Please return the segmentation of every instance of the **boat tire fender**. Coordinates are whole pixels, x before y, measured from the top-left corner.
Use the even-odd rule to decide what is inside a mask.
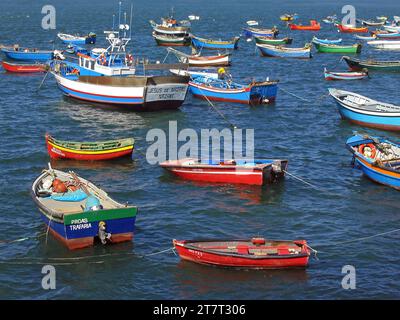
[[[370,158],[374,159],[376,155],[376,150],[377,152],[375,145],[371,143],[367,144],[363,144],[359,146],[358,151],[359,153],[368,158]]]

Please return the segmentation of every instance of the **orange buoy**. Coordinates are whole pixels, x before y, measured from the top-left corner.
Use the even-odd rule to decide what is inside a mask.
[[[370,143],[368,144],[363,144],[359,146],[358,151],[361,154],[366,157],[374,159],[376,155],[376,147],[374,144]]]

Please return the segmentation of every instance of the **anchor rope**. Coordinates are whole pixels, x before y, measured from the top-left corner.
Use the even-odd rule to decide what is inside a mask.
[[[229,120],[218,108],[217,109],[205,94],[204,94],[202,89],[201,88],[197,88],[199,89],[201,93],[208,102],[217,113],[234,129],[238,129],[236,128],[238,127],[231,122]]]

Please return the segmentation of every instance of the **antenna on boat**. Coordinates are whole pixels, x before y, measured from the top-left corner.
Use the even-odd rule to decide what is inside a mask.
[[[133,8],[133,3],[131,3],[130,14],[130,21],[129,25],[130,31],[129,38],[131,38],[132,30],[132,24]]]
[[[118,27],[120,27],[121,23],[121,7],[122,3],[120,0],[119,4],[119,8],[118,15],[119,13]],[[119,32],[120,32],[118,28],[118,34],[119,36]]]
[[[113,16],[112,30],[113,32],[115,29],[115,14],[113,14],[112,18]]]

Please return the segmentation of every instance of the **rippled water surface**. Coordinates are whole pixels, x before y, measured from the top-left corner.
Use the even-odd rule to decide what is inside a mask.
[[[49,161],[44,142],[45,131],[62,138],[89,140],[133,136],[138,146],[132,160],[94,165],[69,162],[53,163],[54,167],[73,170],[103,188],[116,200],[138,205],[139,212],[134,242],[108,247],[97,247],[71,252],[50,236],[18,242],[0,244],[0,298],[18,299],[79,298],[98,299],[281,299],[400,298],[400,287],[398,233],[346,244],[336,243],[389,231],[399,227],[399,192],[369,181],[350,165],[351,157],[343,145],[347,137],[361,128],[341,120],[333,103],[326,95],[329,85],[350,90],[385,101],[400,104],[398,93],[400,74],[373,74],[370,80],[352,82],[330,83],[323,80],[323,66],[345,71],[345,62],[339,63],[340,55],[315,53],[310,61],[286,60],[260,57],[253,44],[240,40],[240,49],[234,52],[231,72],[238,81],[248,81],[254,77],[268,77],[281,80],[276,105],[252,107],[222,103],[216,105],[238,128],[255,128],[256,157],[284,157],[289,159],[289,171],[318,186],[318,191],[289,176],[281,183],[265,188],[222,185],[198,185],[168,176],[161,168],[148,164],[143,155],[148,145],[144,137],[150,128],[168,129],[168,120],[177,120],[179,128],[224,128],[227,124],[205,102],[189,96],[180,111],[142,114],[103,109],[63,98],[50,76],[37,93],[43,75],[0,74],[0,149],[1,187],[0,240],[20,239],[41,234],[46,230],[28,193],[31,183]],[[133,39],[131,48],[137,56],[163,59],[166,50],[155,46],[148,20],[167,14],[172,4],[179,19],[193,13],[202,18],[193,24],[193,32],[201,36],[224,38],[238,35],[247,20],[257,19],[265,26],[278,25],[282,35],[290,34],[294,39],[293,46],[301,46],[312,38],[313,33],[291,32],[279,20],[279,14],[296,11],[305,23],[311,18],[321,18],[339,12],[348,1],[319,1],[205,0],[147,1],[134,1]],[[249,237],[254,235],[283,239],[305,238],[319,251],[319,260],[312,259],[307,270],[283,271],[244,271],[220,269],[182,262],[171,252],[143,258],[139,256],[171,247],[171,239]],[[49,48],[57,31],[101,33],[112,26],[111,13],[117,11],[117,1],[17,1],[0,2],[0,43]],[[354,1],[359,17],[373,18],[377,15],[400,15],[400,6],[396,0]],[[40,26],[42,5],[51,3],[57,8],[57,30],[43,31]],[[41,288],[42,264],[54,264],[57,269],[57,290],[46,291]],[[357,290],[342,290],[342,267],[349,264],[357,268]],[[352,35],[338,34],[333,27],[323,24],[319,37],[342,38],[347,42],[354,42]],[[400,59],[399,52],[380,52],[364,48],[362,56],[389,59]],[[396,141],[400,135],[368,129],[370,133],[384,135]],[[104,45],[104,39],[99,36],[98,46]],[[285,92],[301,96],[301,100]]]

